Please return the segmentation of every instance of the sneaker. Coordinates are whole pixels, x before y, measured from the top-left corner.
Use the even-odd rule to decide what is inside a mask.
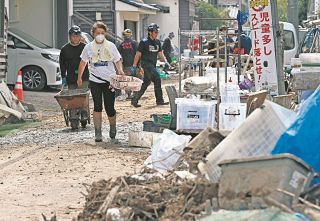
[[[169,103],[170,102],[166,102],[162,101],[163,102],[158,102],[157,105],[168,105]]]

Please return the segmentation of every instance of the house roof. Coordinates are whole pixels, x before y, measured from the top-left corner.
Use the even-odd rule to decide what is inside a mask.
[[[152,6],[158,9],[162,12],[165,13],[169,13],[170,11],[170,7],[162,5],[156,4],[149,4]]]
[[[155,7],[150,5],[151,4],[147,4],[140,0],[141,1],[135,0],[118,0],[125,3],[136,7],[150,10],[155,11],[160,11],[159,9]]]

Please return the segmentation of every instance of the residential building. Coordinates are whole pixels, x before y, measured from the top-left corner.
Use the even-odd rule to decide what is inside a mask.
[[[196,12],[195,14],[196,3],[199,1],[197,0],[179,0],[179,26],[181,30],[186,30],[199,29],[196,27],[199,27],[196,20]],[[181,48],[182,50],[186,48],[187,48],[188,41],[188,37],[186,36],[182,36],[181,39]]]
[[[145,0],[145,2],[159,9],[159,13],[158,11],[156,15],[150,15],[149,17],[149,21],[152,22],[157,23],[160,27],[160,32],[159,37],[162,41],[163,40],[167,37],[170,32],[173,32],[176,36],[172,41],[174,45],[178,46],[178,40],[179,18],[179,0]]]
[[[73,13],[72,7],[73,5],[73,0],[67,0],[63,1],[57,0],[9,0],[9,26],[19,29],[24,32],[32,36],[46,44],[50,46],[59,48],[68,41],[68,28],[71,23],[71,17]]]
[[[116,12],[116,32],[115,32],[118,36],[122,36],[122,31],[128,28],[133,31],[133,38],[138,41],[147,36],[146,30],[149,23],[154,22],[150,17],[158,14],[161,10],[157,8],[138,0],[134,1],[135,0],[116,0],[115,10]]]
[[[116,0],[73,0],[73,9],[72,24],[79,25],[83,32],[91,33],[91,28],[95,21],[99,20],[104,22],[108,28],[108,35],[111,40],[116,41],[117,37],[114,33],[116,28],[115,13],[115,4]]]

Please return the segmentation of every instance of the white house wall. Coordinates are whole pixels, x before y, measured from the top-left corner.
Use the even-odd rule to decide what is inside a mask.
[[[54,19],[53,18],[53,2],[55,1],[49,0],[17,0],[17,11],[18,15],[16,21],[9,21],[9,26],[19,29],[31,35],[37,39],[53,47],[53,43],[55,40],[53,34]]]
[[[122,11],[118,12],[117,10],[116,15],[116,33],[118,36],[122,36],[122,33],[124,29],[124,21],[126,20],[138,22],[140,21],[140,14],[137,12],[128,12]],[[140,34],[139,36],[140,30],[140,28],[138,24],[137,27],[137,37],[138,41],[140,38]]]
[[[159,0],[154,2],[158,3],[157,4],[170,7],[170,13],[165,13],[159,12],[155,15],[150,15],[148,19],[149,23],[156,23],[160,26],[160,30],[159,37],[162,36],[166,38],[170,32],[174,32],[174,33],[176,37],[172,40],[175,45],[178,46],[178,39],[179,19],[179,1],[177,0]]]

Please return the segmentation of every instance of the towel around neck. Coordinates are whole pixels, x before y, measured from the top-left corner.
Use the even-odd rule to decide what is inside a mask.
[[[95,40],[94,42],[93,40],[92,47],[93,54],[92,57],[92,62],[95,63],[99,62],[100,61],[112,61],[113,59],[113,58],[109,50],[109,45],[107,40],[104,40],[102,44],[99,45],[103,45],[102,46],[100,50],[103,53],[99,53],[99,47]]]

